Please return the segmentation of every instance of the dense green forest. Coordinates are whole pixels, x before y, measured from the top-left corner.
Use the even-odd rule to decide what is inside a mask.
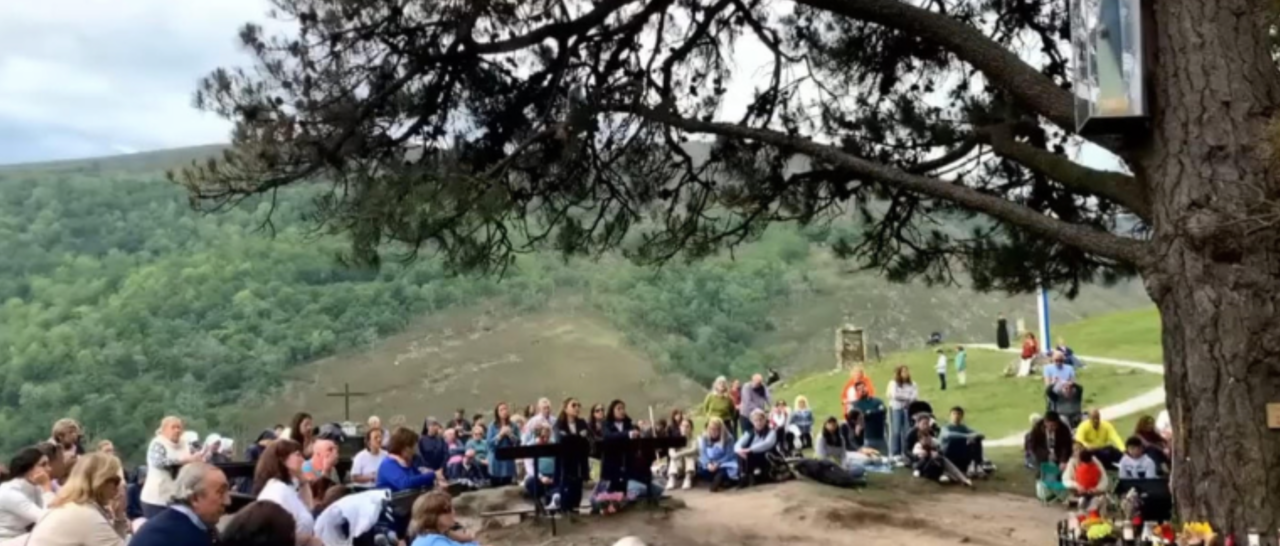
[[[222,426],[217,409],[278,386],[290,366],[364,344],[401,329],[414,317],[461,304],[499,297],[518,310],[537,309],[556,291],[577,290],[669,369],[704,382],[720,374],[755,368],[762,358],[750,345],[757,335],[771,329],[769,310],[805,283],[801,268],[812,240],[834,236],[829,228],[804,232],[782,227],[737,255],[735,259],[670,265],[657,272],[614,259],[566,264],[556,255],[526,256],[502,278],[451,276],[428,257],[407,265],[390,263],[375,271],[341,267],[335,258],[345,243],[339,238],[317,234],[301,219],[309,203],[308,195],[284,195],[272,216],[275,236],[262,230],[269,203],[255,201],[214,216],[192,213],[181,190],[164,182],[162,175],[118,174],[65,170],[0,173],[0,363],[0,447],[7,451],[46,436],[52,420],[65,414],[82,419],[92,436],[111,438],[127,452],[143,444],[162,415],[174,413],[189,417],[198,431]]]
[[[279,196],[266,227],[271,201],[251,201],[210,216],[191,211],[184,191],[166,181],[156,166],[169,158],[141,156],[112,167],[95,161],[28,168],[0,168],[0,385],[0,448],[6,452],[46,437],[52,420],[66,415],[80,419],[93,437],[112,439],[127,456],[142,448],[162,416],[175,413],[189,419],[194,430],[232,430],[236,403],[260,398],[281,386],[290,367],[347,350],[359,350],[408,326],[414,319],[456,307],[491,301],[514,313],[538,310],[557,296],[572,295],[598,311],[665,370],[705,384],[718,375],[742,376],[768,366],[804,361],[826,366],[830,328],[856,310],[886,350],[912,342],[937,324],[970,325],[967,336],[989,331],[983,323],[1010,302],[965,291],[924,291],[912,286],[892,287],[874,274],[854,275],[828,251],[834,243],[853,241],[858,232],[849,220],[807,227],[778,225],[729,256],[690,263],[674,261],[659,269],[638,267],[616,256],[567,262],[556,253],[524,255],[502,278],[452,275],[428,254],[409,264],[389,262],[377,270],[346,267],[336,257],[349,246],[345,239],[321,233],[305,217],[313,196],[306,189]],[[1150,304],[1139,291],[1112,291],[1087,310],[1065,306],[1072,315]]]

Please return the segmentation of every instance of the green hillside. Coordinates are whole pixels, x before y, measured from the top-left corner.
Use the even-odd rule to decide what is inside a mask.
[[[380,393],[361,402],[383,415],[403,414],[411,421],[461,405],[481,410],[500,397],[516,403],[572,391],[583,397],[631,396],[641,382],[642,400],[659,405],[689,395],[718,375],[743,376],[769,365],[801,370],[831,367],[833,327],[847,321],[867,327],[869,340],[886,351],[916,346],[934,329],[956,340],[991,334],[995,313],[1032,317],[1033,299],[977,294],[960,288],[893,285],[832,258],[827,246],[837,238],[858,236],[851,222],[808,228],[779,226],[729,256],[689,264],[674,262],[659,270],[636,267],[613,256],[567,262],[555,254],[525,255],[503,279],[451,275],[429,256],[409,264],[391,263],[376,271],[343,267],[335,259],[346,241],[321,232],[303,219],[316,189],[284,193],[273,203],[253,199],[211,217],[192,213],[185,194],[152,169],[158,164],[204,152],[183,150],[146,156],[0,169],[0,344],[0,450],[46,438],[52,416],[68,415],[82,420],[93,436],[110,438],[128,455],[140,449],[163,414],[179,413],[197,430],[231,430],[273,420],[299,406],[333,418],[339,401],[320,396],[345,382]],[[1150,305],[1140,286],[1130,283],[1111,288],[1090,288],[1076,301],[1054,305],[1058,320]],[[394,358],[436,341],[447,354],[396,367]],[[486,330],[500,324],[514,334],[485,342]],[[575,368],[599,369],[600,375],[573,373]],[[506,367],[484,365],[494,359],[508,359]]]

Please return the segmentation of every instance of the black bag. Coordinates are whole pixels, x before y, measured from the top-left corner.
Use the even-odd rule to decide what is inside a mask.
[[[794,463],[794,470],[805,477],[827,485],[844,488],[852,488],[866,486],[865,476],[856,476],[846,470],[836,463],[826,460],[805,459]]]

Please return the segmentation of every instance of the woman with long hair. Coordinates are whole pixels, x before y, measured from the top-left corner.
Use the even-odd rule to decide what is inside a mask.
[[[906,439],[912,428],[908,413],[910,405],[918,400],[918,387],[912,380],[909,367],[901,365],[895,369],[895,373],[887,388],[890,406],[890,438],[889,455],[898,460],[904,459],[913,447],[906,445]]]
[[[122,466],[116,457],[101,453],[94,453],[80,458],[44,516],[35,526],[27,542],[27,546],[124,546],[130,528],[128,520],[116,518],[111,507],[123,493]]]
[[[674,489],[678,478],[683,478],[682,489],[686,490],[692,488],[692,480],[697,470],[698,450],[696,442],[690,442],[683,448],[672,448],[668,450],[668,457],[667,482],[666,489],[670,490]],[[693,430],[693,421],[686,418],[677,422],[673,427],[672,435],[692,440]]]
[[[1170,445],[1167,439],[1157,430],[1155,418],[1149,415],[1143,415],[1136,424],[1133,435],[1142,442],[1146,455],[1150,457],[1162,471],[1167,471],[1170,464]]]
[[[611,440],[639,438],[640,434],[627,413],[625,402],[615,399],[607,407],[603,435],[603,441],[607,442]],[[602,482],[606,482],[610,491],[617,491],[625,488],[627,479],[627,469],[630,456],[625,450],[605,449],[602,453],[600,472]]]
[[[316,505],[311,488],[306,486],[302,478],[302,468],[305,462],[300,445],[295,441],[288,439],[281,439],[272,443],[265,451],[255,467],[254,482],[254,493],[258,501],[268,501],[278,504],[293,516],[296,526],[296,544],[301,545],[319,544],[314,534],[314,518],[313,511]]]
[[[509,404],[501,402],[495,406],[493,414],[493,422],[487,429],[487,441],[490,453],[505,447],[521,446],[519,428],[512,422]],[[516,462],[509,460],[501,460],[491,456],[489,464],[490,483],[495,486],[506,486],[514,482],[516,474]]]
[[[147,450],[146,460],[148,471],[148,478],[142,489],[140,497],[145,518],[150,519],[164,511],[177,491],[174,482],[177,467],[194,462],[203,461],[204,453],[194,451],[188,443],[182,440],[184,433],[184,423],[179,417],[169,416],[163,419]]]
[[[456,518],[451,497],[446,493],[436,491],[418,497],[411,509],[409,530],[410,546],[478,546],[474,536],[463,528]]]
[[[10,461],[8,468],[10,477],[0,485],[0,543],[27,534],[30,528],[40,520],[54,499],[49,457],[41,450],[34,446],[21,449]]]
[[[310,458],[315,439],[315,433],[316,429],[312,416],[305,412],[299,412],[292,417],[285,437],[299,444],[304,458]]]
[[[555,421],[554,428],[557,443],[576,444],[580,450],[574,451],[575,455],[560,458],[558,471],[560,475],[554,480],[560,485],[562,506],[572,509],[580,505],[584,483],[590,478],[590,463],[589,456],[591,439],[589,426],[585,420],[581,418],[581,404],[578,399],[570,397],[564,400],[560,412]]]
[[[734,450],[735,438],[728,430],[724,421],[714,416],[709,421],[703,434],[697,440],[699,476],[711,482],[711,492],[717,492],[739,479],[738,458]]]

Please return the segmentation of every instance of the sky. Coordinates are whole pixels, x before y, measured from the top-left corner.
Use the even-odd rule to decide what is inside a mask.
[[[0,164],[79,158],[228,141],[230,123],[192,108],[191,101],[199,79],[218,66],[243,65],[249,60],[236,44],[237,31],[246,21],[263,19],[267,6],[264,0],[0,0]]]
[[[230,132],[230,122],[192,107],[192,96],[200,78],[219,66],[245,66],[251,59],[237,46],[237,32],[246,21],[265,22],[267,0],[0,0],[0,164],[46,161],[132,153],[142,151],[225,142]],[[722,118],[736,119],[753,95],[751,80],[761,77],[769,52],[755,40],[743,40],[734,54],[738,74],[726,95]],[[1076,159],[1108,169],[1117,162],[1100,149],[1086,147]]]

